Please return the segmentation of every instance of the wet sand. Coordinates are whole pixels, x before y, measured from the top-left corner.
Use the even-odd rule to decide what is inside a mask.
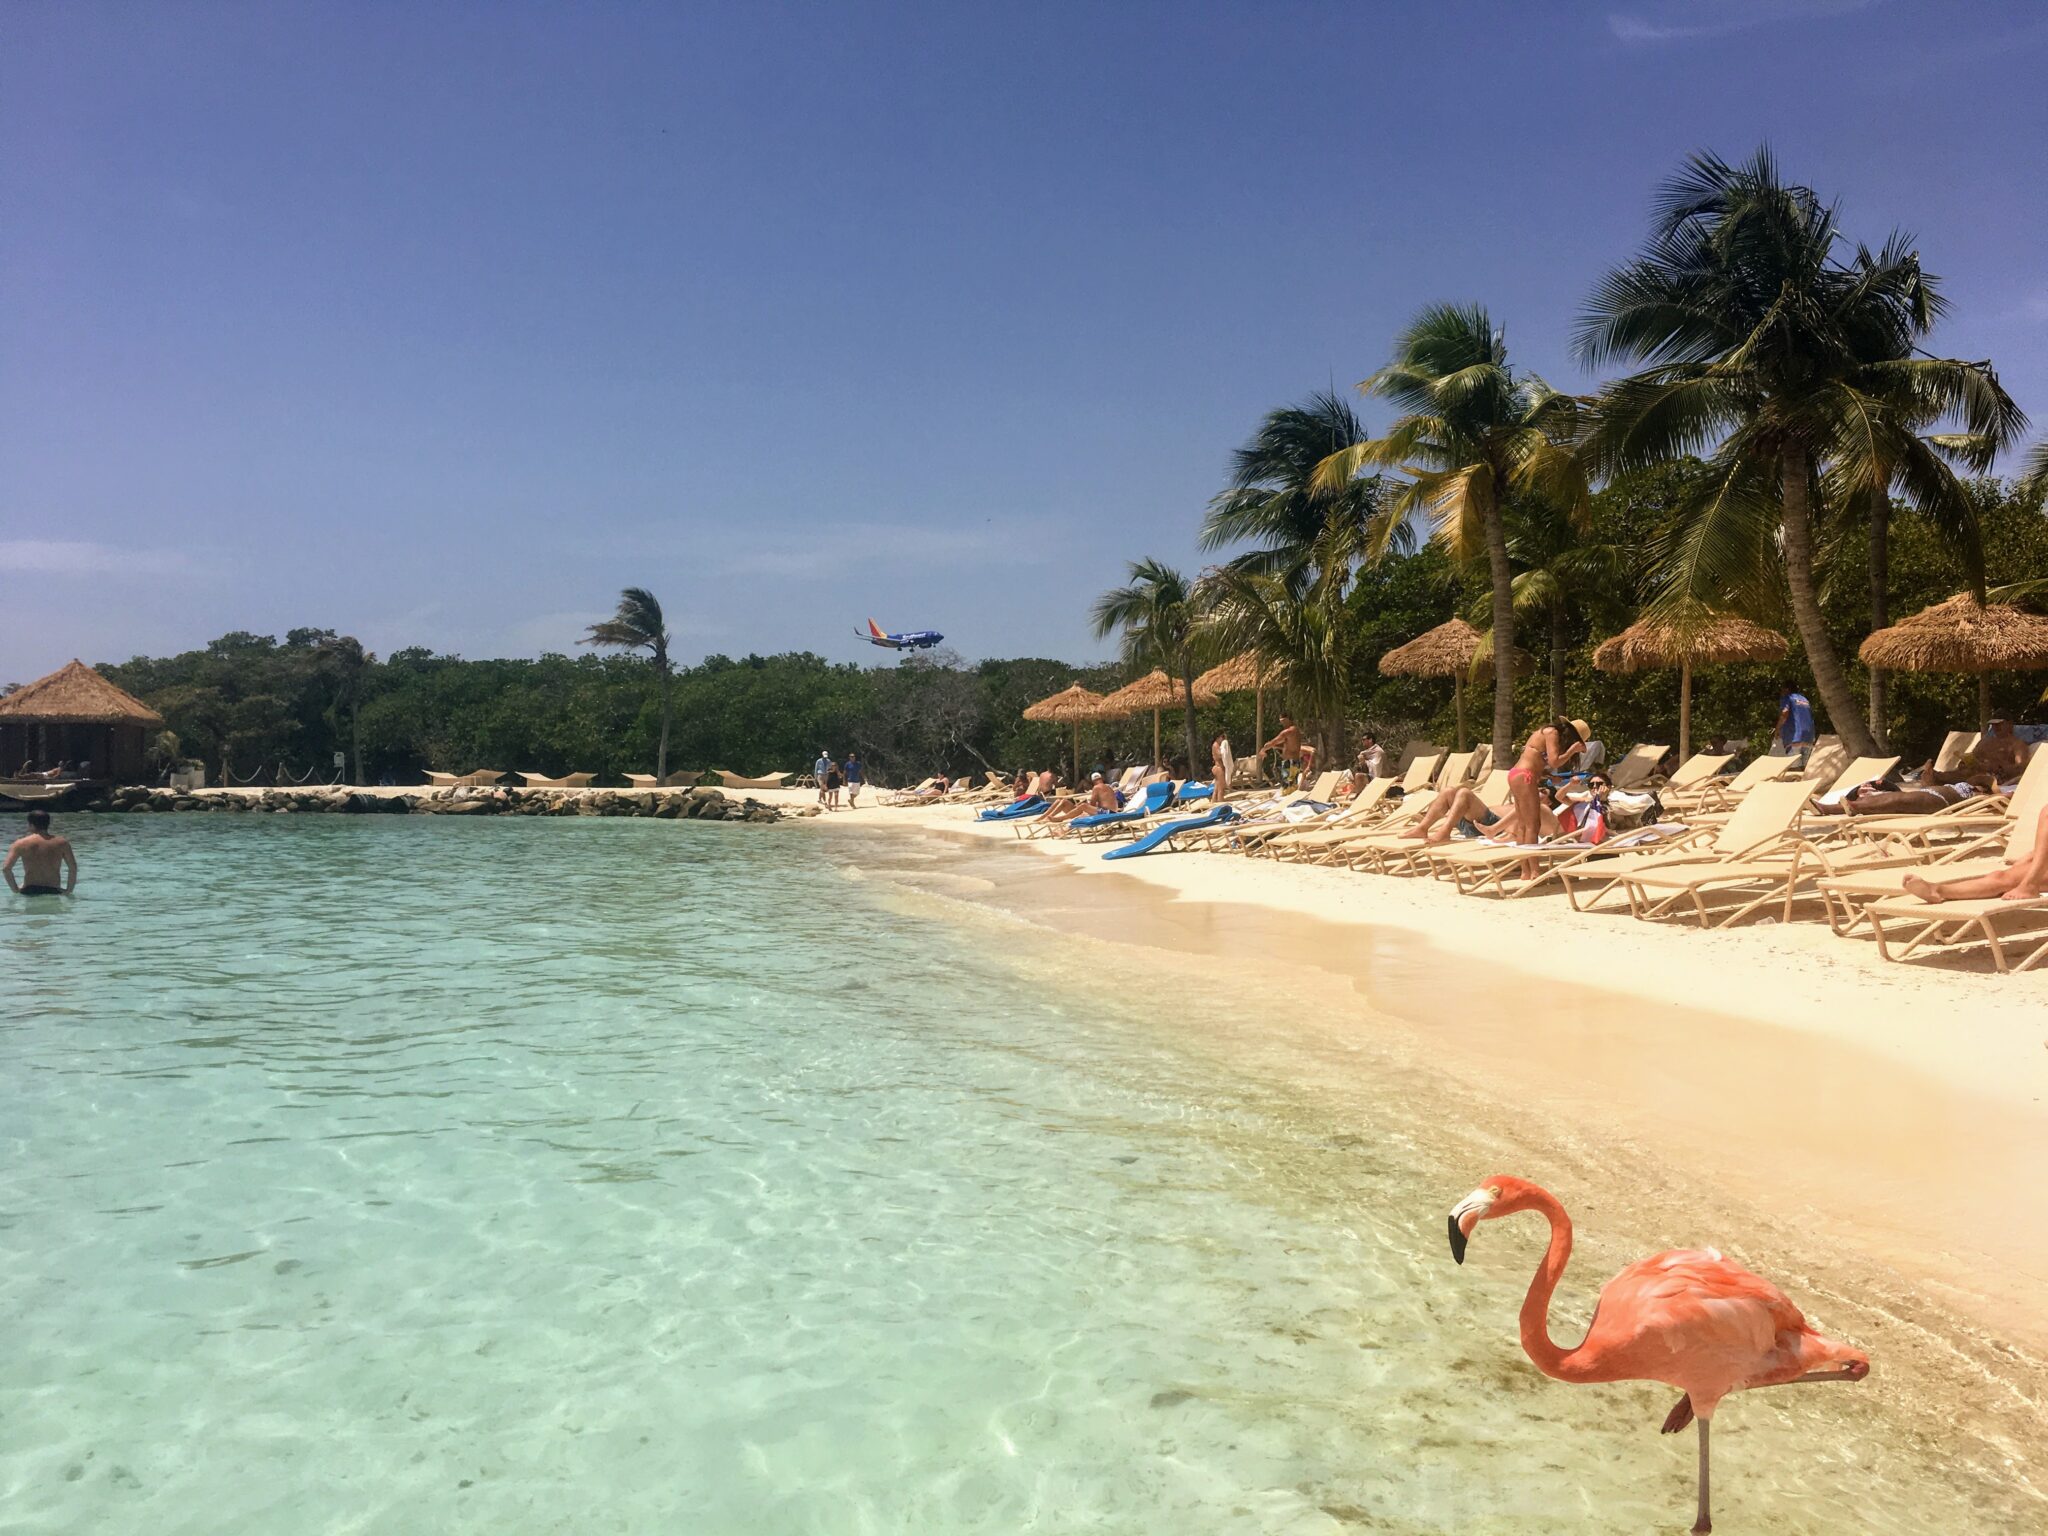
[[[1498,1146],[1501,1165],[1447,1171],[1446,1206],[1485,1174],[1518,1172],[1564,1192],[1584,1236],[1610,1227],[1644,1246],[1717,1246],[1778,1282],[1830,1331],[1870,1348],[1905,1436],[1956,1428],[1986,1473],[2048,1487],[2048,1237],[2034,1217],[2048,1146],[2040,1067],[2043,1012],[2028,993],[1999,978],[1937,973],[1892,979],[1851,959],[1818,968],[1796,954],[1735,969],[1715,939],[1528,901],[1504,908],[1436,885],[1204,854],[1101,865],[1099,851],[977,836],[957,812],[833,818],[822,830],[911,885],[1070,935],[1106,965],[1138,964],[1153,990],[1180,984],[1244,999],[1232,1037],[1183,1042],[1286,1078],[1342,1116],[1346,1082],[1363,1071],[1416,1073],[1419,1099],[1464,1118],[1481,1146]],[[1611,945],[1635,951],[1632,988],[1614,991],[1522,965],[1527,927],[1587,926],[1575,965],[1596,976]],[[1330,896],[1345,884],[1405,912],[1403,921]],[[1708,955],[1667,959],[1672,944],[1707,941]],[[1750,1006],[1761,987],[1780,999],[1779,1018]],[[1749,934],[1753,951],[1790,936]],[[1234,883],[1255,899],[1213,899]]]

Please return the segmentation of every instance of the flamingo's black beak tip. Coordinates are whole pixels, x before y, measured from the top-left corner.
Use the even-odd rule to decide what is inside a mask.
[[[1467,1237],[1460,1228],[1458,1217],[1454,1214],[1448,1218],[1448,1236],[1451,1253],[1455,1262],[1463,1265],[1467,1244]]]

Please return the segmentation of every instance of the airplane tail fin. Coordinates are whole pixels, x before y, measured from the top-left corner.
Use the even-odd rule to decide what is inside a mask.
[[[868,630],[871,637],[876,638],[886,638],[886,632],[879,627],[874,620],[870,617],[868,621]]]

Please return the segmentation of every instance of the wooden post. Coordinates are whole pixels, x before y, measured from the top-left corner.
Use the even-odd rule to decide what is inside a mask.
[[[1161,758],[1161,720],[1162,710],[1155,708],[1154,749],[1152,763],[1153,768],[1164,767]]]
[[[1681,685],[1678,756],[1679,763],[1683,763],[1690,757],[1690,719],[1692,678],[1689,654],[1681,659]]]
[[[1988,729],[1992,714],[1990,672],[1979,672],[1977,680],[1977,711],[1979,719],[1980,732]]]

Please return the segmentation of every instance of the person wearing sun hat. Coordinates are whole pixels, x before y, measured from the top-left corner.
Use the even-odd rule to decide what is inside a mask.
[[[1587,772],[1600,768],[1605,762],[1604,744],[1593,736],[1588,722],[1582,718],[1573,718],[1571,722],[1584,744],[1574,766],[1579,772]]]

